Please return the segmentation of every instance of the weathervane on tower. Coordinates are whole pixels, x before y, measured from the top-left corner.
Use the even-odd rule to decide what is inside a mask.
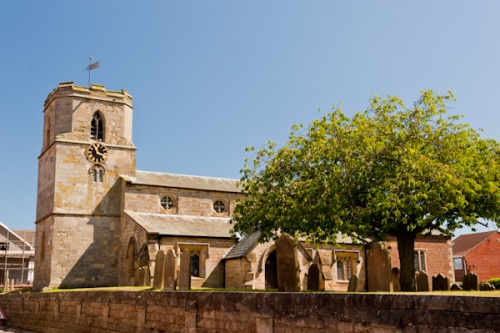
[[[83,70],[87,70],[88,72],[88,85],[90,88],[90,72],[91,70],[99,67],[99,61],[95,62],[96,63],[91,63],[92,59],[92,56],[89,56],[89,65]]]

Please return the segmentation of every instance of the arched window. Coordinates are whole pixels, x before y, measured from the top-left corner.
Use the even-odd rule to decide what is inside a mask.
[[[92,118],[91,123],[91,133],[90,131],[91,140],[100,141],[104,141],[104,123],[102,118],[99,112],[95,112]]]
[[[89,172],[91,173],[93,182],[103,182],[104,178],[105,170],[103,166],[97,165],[93,165],[95,166],[92,166]]]

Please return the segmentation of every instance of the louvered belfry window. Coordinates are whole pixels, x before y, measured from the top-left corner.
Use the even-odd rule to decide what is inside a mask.
[[[102,118],[99,112],[95,112],[92,118],[91,125],[91,140],[100,141],[104,141],[104,127]]]

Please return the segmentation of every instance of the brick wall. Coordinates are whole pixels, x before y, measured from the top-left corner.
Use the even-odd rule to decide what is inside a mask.
[[[481,281],[487,282],[490,278],[500,277],[500,233],[493,233],[489,238],[482,242],[474,249],[465,256],[467,272],[471,272],[477,274],[480,282]]]
[[[453,257],[451,243],[451,238],[446,236],[431,236],[425,237],[419,236],[415,241],[415,250],[423,251],[425,254],[426,273],[428,273],[430,285],[432,276],[442,274],[450,279],[451,283],[454,283]],[[400,266],[397,242],[395,238],[390,238],[386,245],[390,249],[391,257],[391,266],[399,268]]]
[[[495,297],[429,296],[415,295],[299,293],[240,293],[218,292],[141,292],[84,291],[64,293],[17,294],[0,296],[0,306],[6,314],[8,325],[40,332],[184,332],[276,332],[323,332],[356,333],[377,332],[381,333],[410,332],[430,332],[455,333],[468,331],[481,332],[496,332],[500,326],[500,304]]]

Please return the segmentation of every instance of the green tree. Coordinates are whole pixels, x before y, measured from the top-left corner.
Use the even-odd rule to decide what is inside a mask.
[[[473,226],[480,217],[500,223],[500,145],[494,140],[480,138],[479,134],[467,125],[459,122],[460,116],[446,116],[447,103],[454,100],[452,93],[441,94],[424,90],[412,108],[407,108],[399,98],[373,96],[370,102],[370,108],[349,118],[337,107],[305,128],[301,125],[293,127],[287,144],[279,149],[271,141],[266,149],[246,148],[254,154],[251,159],[245,159],[240,185],[246,198],[237,204],[233,215],[234,231],[247,233],[256,230],[261,231],[261,241],[272,239],[281,231],[297,237],[305,237],[312,243],[335,243],[338,233],[365,240],[380,241],[392,236],[397,238],[401,271],[400,280],[402,291],[414,291],[414,241],[418,235],[436,230],[451,232],[464,225]]]

